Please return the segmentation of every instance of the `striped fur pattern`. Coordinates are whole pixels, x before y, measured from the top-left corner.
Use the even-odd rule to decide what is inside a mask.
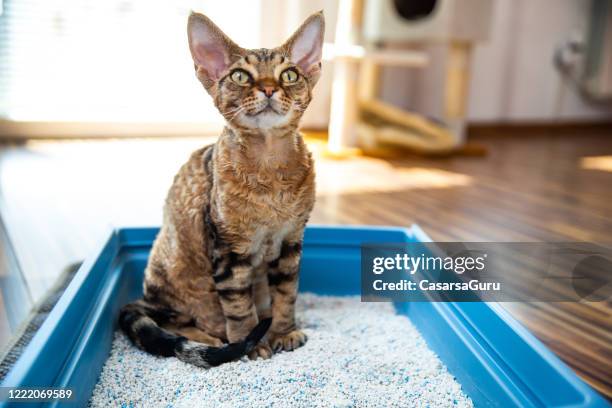
[[[189,44],[197,76],[228,123],[217,142],[194,152],[175,177],[165,203],[163,225],[155,241],[145,273],[144,298],[124,307],[120,315],[120,327],[139,348],[156,355],[172,356],[202,367],[210,367],[248,354],[250,358],[270,358],[274,351],[292,351],[306,342],[306,335],[295,326],[295,306],[304,229],[314,204],[315,195],[313,159],[297,129],[300,118],[311,100],[313,88],[319,76],[324,24],[322,12],[311,15],[286,43],[275,49],[246,50],[236,45],[204,15],[192,13],[188,25]]]
[[[142,349],[154,355],[169,357],[174,356],[185,362],[204,368],[210,368],[241,357],[253,350],[269,328],[272,319],[263,319],[243,341],[229,344],[224,344],[217,347],[190,340],[186,337],[160,327],[162,323],[171,321],[177,315],[174,311],[153,306],[142,301],[138,301],[124,307],[120,313],[119,324],[122,329],[134,343]]]

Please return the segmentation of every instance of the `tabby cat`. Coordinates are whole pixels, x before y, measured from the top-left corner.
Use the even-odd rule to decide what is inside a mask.
[[[154,355],[175,356],[184,361],[202,367],[211,367],[243,356],[269,358],[274,351],[292,351],[306,343],[306,335],[296,327],[294,307],[297,295],[298,275],[304,229],[315,200],[315,177],[312,157],[297,129],[300,118],[311,100],[311,92],[320,74],[324,23],[323,13],[311,15],[284,45],[273,49],[243,49],[230,40],[211,20],[202,14],[192,13],[188,21],[188,38],[197,76],[226,120],[226,126],[216,143],[195,151],[176,175],[165,202],[163,225],[154,243],[145,274],[143,299],[127,305],[120,311],[119,326],[138,347]]]

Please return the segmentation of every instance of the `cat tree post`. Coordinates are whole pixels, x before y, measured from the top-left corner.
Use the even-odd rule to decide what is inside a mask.
[[[463,143],[465,139],[465,124],[469,87],[469,78],[471,47],[469,42],[452,41],[449,45],[447,59],[444,107],[444,119],[448,126],[456,136],[456,144],[459,145]]]
[[[331,105],[328,148],[331,154],[339,154],[356,144],[356,130],[358,115],[357,96],[359,68],[359,61],[352,56],[347,50],[359,44],[359,32],[361,25],[361,13],[362,7],[361,0],[340,0],[339,4],[334,47],[335,51],[334,66],[334,75],[332,85]]]

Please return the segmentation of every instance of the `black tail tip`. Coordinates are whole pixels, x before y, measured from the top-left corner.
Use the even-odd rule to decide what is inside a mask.
[[[267,332],[270,327],[272,322],[272,318],[267,318],[258,323],[257,325],[246,338],[246,342],[249,344],[255,344],[259,342]]]

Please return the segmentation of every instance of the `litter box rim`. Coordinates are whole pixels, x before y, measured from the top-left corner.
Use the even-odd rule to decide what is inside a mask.
[[[407,315],[458,381],[477,406],[548,406],[603,407],[609,405],[600,395],[579,378],[576,374],[497,303],[438,303],[416,302],[395,304],[397,312]],[[2,383],[1,387],[74,387],[79,402],[86,404],[110,350],[112,331],[100,329],[104,324],[108,325],[108,306],[122,277],[120,271],[127,252],[150,248],[159,228],[155,227],[117,228],[99,246],[98,251],[84,262],[46,320]],[[362,242],[372,242],[372,237],[391,236],[386,242],[398,242],[397,237],[402,237],[404,242],[427,242],[432,240],[415,224],[408,228],[377,226],[331,226],[311,225],[307,227],[304,250],[313,245],[331,249],[327,256],[333,256],[333,246],[358,245]],[[534,367],[544,369],[548,378],[529,376],[525,370]],[[29,406],[74,406],[75,402],[56,401],[52,403],[29,404]],[[92,356],[92,344],[103,331],[105,336]],[[498,344],[500,334],[509,337]],[[553,389],[550,384],[556,387],[562,383],[565,389]],[[116,328],[116,315],[113,315],[112,328]],[[9,404],[0,402],[2,408]]]

